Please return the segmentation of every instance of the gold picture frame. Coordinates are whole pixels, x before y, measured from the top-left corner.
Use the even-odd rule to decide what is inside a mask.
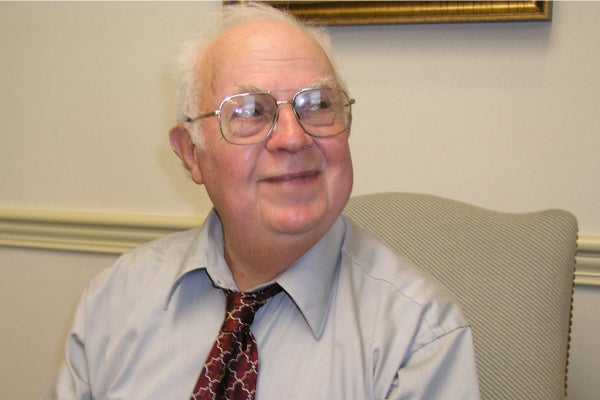
[[[437,23],[523,21],[551,21],[552,1],[263,1],[275,7],[286,9],[299,18],[321,25],[351,25],[384,24]],[[225,3],[237,3],[249,0],[225,1]]]

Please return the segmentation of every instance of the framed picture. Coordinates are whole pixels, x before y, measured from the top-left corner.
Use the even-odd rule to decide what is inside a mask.
[[[523,21],[549,21],[551,17],[552,1],[495,1],[263,1],[275,7],[286,9],[299,18],[323,25],[391,24],[430,23],[476,22]],[[225,1],[225,3],[238,3],[250,0],[238,0],[236,1]]]

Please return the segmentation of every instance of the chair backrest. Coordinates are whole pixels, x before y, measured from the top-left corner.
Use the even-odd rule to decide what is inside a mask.
[[[577,232],[577,221],[573,215],[563,210],[548,210],[524,214],[496,212],[460,202],[431,195],[408,193],[378,193],[351,198],[345,210],[346,215],[394,249],[434,275],[456,295],[472,324],[479,379],[482,399],[549,400],[564,399],[566,395],[566,379]]]

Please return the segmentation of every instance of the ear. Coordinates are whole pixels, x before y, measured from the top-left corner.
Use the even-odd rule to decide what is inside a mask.
[[[180,124],[176,124],[169,132],[169,137],[172,150],[176,153],[183,163],[185,167],[189,172],[193,181],[199,185],[203,183],[201,172],[198,163],[196,147],[193,142],[190,134],[187,129]]]

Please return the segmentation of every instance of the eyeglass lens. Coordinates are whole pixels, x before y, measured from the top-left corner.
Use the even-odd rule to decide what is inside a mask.
[[[225,138],[232,143],[241,144],[257,143],[265,139],[272,131],[276,123],[278,111],[278,104],[276,99],[268,93],[250,93],[231,96],[221,104],[219,117],[222,132]],[[294,97],[292,105],[298,121],[307,134],[319,137],[333,136],[343,132],[348,126],[351,112],[350,101],[345,93],[340,90],[325,88],[319,88],[299,91]]]

